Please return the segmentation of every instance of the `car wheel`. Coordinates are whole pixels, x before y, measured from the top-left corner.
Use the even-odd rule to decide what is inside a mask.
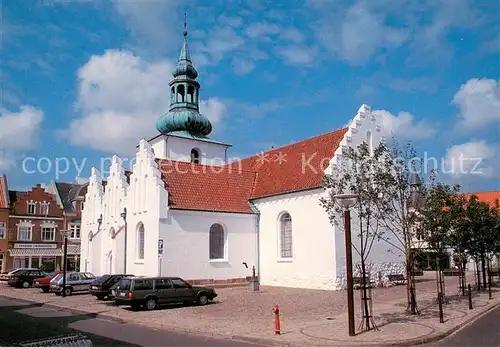
[[[102,300],[106,297],[103,295],[96,295],[96,297],[98,300]]]
[[[64,295],[66,296],[70,296],[72,293],[72,288],[65,288],[64,291]]]
[[[22,287],[25,288],[29,288],[30,287],[30,283],[26,281],[25,280],[22,284]]]
[[[43,287],[42,290],[44,293],[48,293],[49,292],[49,288]]]
[[[198,304],[202,306],[207,304],[208,302],[208,297],[205,295],[203,294],[198,297]]]
[[[156,308],[157,304],[156,300],[153,298],[148,298],[146,301],[145,306],[147,310],[154,310]]]

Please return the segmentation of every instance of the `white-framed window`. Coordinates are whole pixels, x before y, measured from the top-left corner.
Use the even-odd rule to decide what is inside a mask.
[[[48,215],[49,213],[49,205],[50,207],[49,203],[45,202],[41,202],[43,203],[40,203],[40,214],[43,215]]]
[[[35,214],[36,212],[36,203],[34,201],[30,201],[28,202],[27,203],[27,214]]]
[[[23,223],[18,225],[18,229],[17,238],[18,241],[31,241],[32,239],[32,226],[31,224]]]
[[[280,216],[279,221],[279,242],[280,258],[293,258],[292,225],[292,221],[291,217],[289,213],[285,212]]]
[[[3,266],[4,254],[2,253],[0,253],[0,272],[3,272]]]
[[[55,228],[53,227],[42,227],[41,230],[41,241],[55,241]]]
[[[3,239],[7,237],[7,223],[3,222],[0,222],[0,239]],[[1,266],[0,268],[1,270]]]
[[[209,254],[210,260],[225,259],[225,232],[223,227],[221,224],[215,223],[210,227],[209,234]]]
[[[80,224],[72,223],[69,226],[70,233],[69,238],[72,239],[80,239],[81,235],[81,226]]]
[[[139,222],[138,226],[137,227],[136,248],[136,258],[139,260],[144,260],[145,246],[145,233],[144,226],[142,222]]]

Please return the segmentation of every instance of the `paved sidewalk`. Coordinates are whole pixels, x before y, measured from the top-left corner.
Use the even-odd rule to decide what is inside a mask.
[[[451,298],[449,303],[444,306],[445,323],[439,323],[437,305],[432,303],[436,286],[431,273],[426,275],[417,286],[417,296],[421,313],[419,318],[405,315],[406,290],[405,286],[389,288],[374,289],[373,293],[375,321],[380,330],[361,333],[354,337],[347,336],[346,291],[322,291],[269,287],[262,287],[260,292],[253,292],[248,288],[217,289],[219,296],[214,304],[201,307],[170,306],[159,310],[134,312],[126,308],[117,307],[108,302],[97,301],[89,295],[77,295],[65,298],[39,292],[34,289],[22,289],[0,288],[0,295],[4,295],[101,315],[111,318],[172,330],[186,331],[191,333],[283,345],[322,346],[373,345],[413,344],[424,339],[437,338],[496,305],[500,304],[500,292],[494,291],[492,300],[488,300],[488,293],[474,294],[474,310],[468,310],[467,298],[452,298],[457,292],[457,278],[451,277],[445,278],[447,295]],[[271,310],[274,304],[280,304],[282,336],[275,336],[273,332],[274,324],[274,316]],[[360,323],[359,292],[356,292],[356,325]]]

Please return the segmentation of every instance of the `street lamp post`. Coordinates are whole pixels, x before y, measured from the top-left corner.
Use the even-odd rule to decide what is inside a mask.
[[[61,230],[61,234],[63,235],[64,239],[63,263],[63,270],[62,268],[63,276],[62,291],[61,295],[62,297],[66,297],[66,282],[67,262],[67,253],[68,239],[69,231],[67,230]]]
[[[126,221],[127,211],[125,207],[122,213],[121,214],[122,219],[123,217],[124,223],[124,274],[128,273],[127,272],[127,219]]]
[[[353,284],[352,261],[351,227],[350,208],[356,204],[358,195],[353,194],[339,194],[334,196],[336,201],[344,210],[345,245],[346,251],[346,270],[347,290],[348,312],[348,326],[349,336],[355,336],[354,306],[354,288]]]

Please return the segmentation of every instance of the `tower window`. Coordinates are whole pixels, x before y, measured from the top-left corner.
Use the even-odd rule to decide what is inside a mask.
[[[185,100],[185,90],[184,85],[180,85],[178,86],[177,87],[177,102],[184,102]]]
[[[187,89],[187,99],[186,101],[190,103],[194,103],[194,87],[191,85],[189,85]]]
[[[200,154],[198,150],[194,148],[191,151],[191,162],[194,163],[199,164],[200,162]]]
[[[175,93],[175,89],[173,86],[171,89],[171,93],[170,97],[171,99],[171,103],[174,103],[175,101],[176,96]]]

